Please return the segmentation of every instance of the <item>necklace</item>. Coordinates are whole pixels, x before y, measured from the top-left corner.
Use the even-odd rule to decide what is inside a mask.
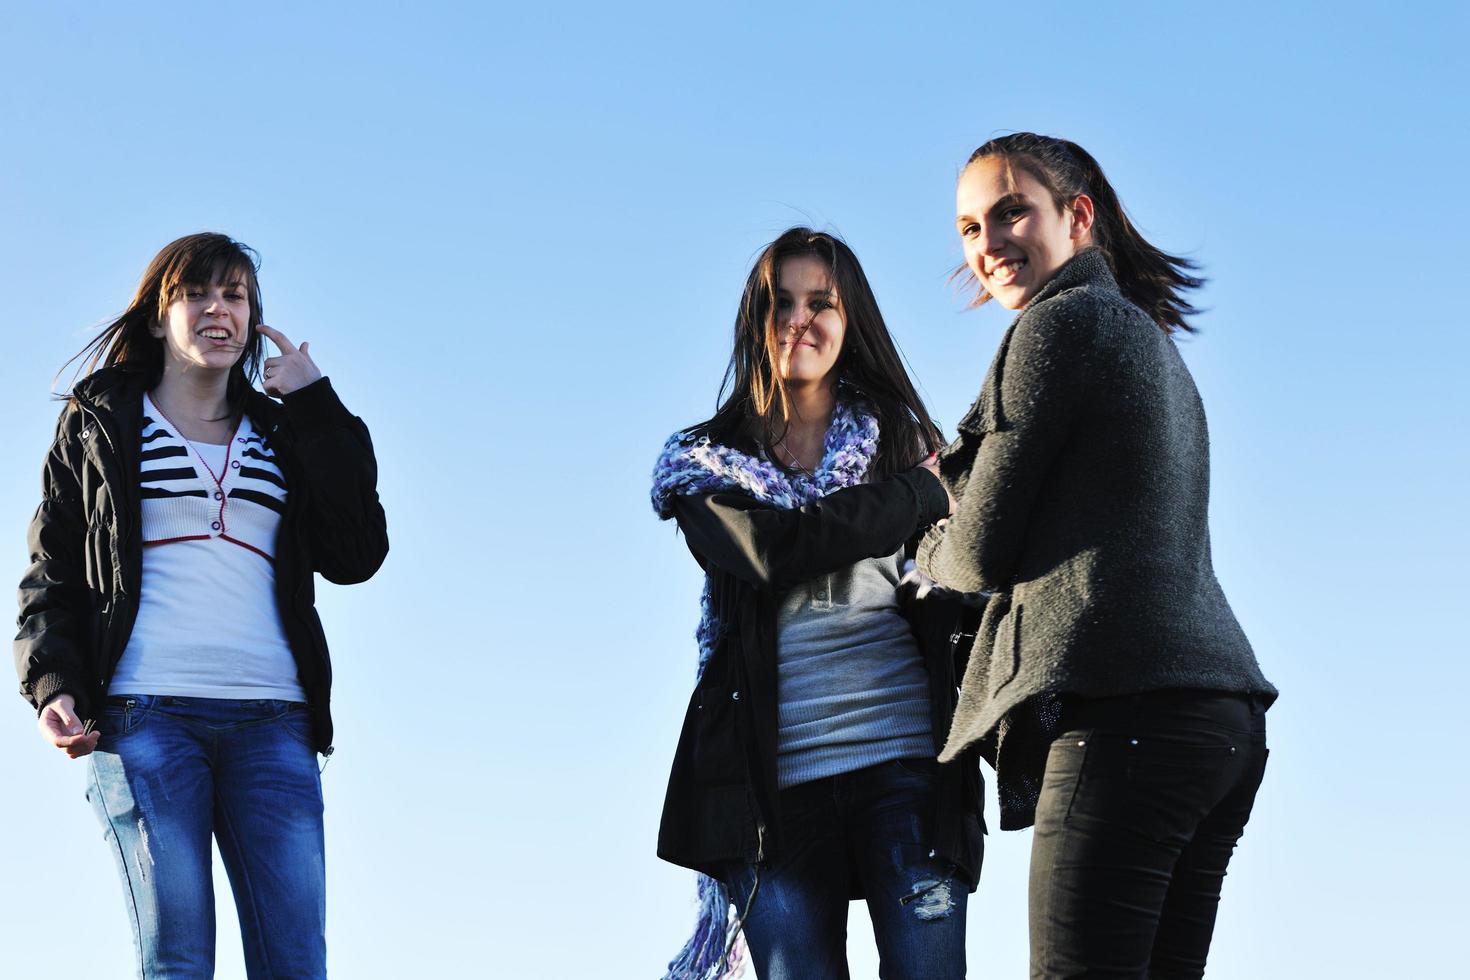
[[[784,438],[777,445],[777,447],[795,469],[810,479],[815,479],[815,468],[809,468],[802,463],[786,444]],[[820,468],[820,463],[819,461],[816,468]]]
[[[216,474],[194,442],[186,436],[150,395],[147,403],[160,414],[172,429],[175,435],[184,442],[195,458],[208,474],[214,484],[213,499],[219,503],[219,516],[212,526],[216,530],[223,530],[225,500],[224,481],[230,471],[230,457],[232,453],[235,439],[244,420],[242,416],[228,442],[224,445],[225,451],[224,465],[220,474]],[[238,469],[240,464],[236,462],[234,467]]]

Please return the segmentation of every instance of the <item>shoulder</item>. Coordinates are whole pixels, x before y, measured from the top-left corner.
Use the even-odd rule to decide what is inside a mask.
[[[284,409],[281,403],[252,387],[246,394],[244,402],[244,412],[256,428],[268,430],[276,424],[284,413]]]
[[[150,376],[148,371],[140,365],[125,363],[100,368],[77,381],[70,389],[73,403],[79,398],[92,401],[104,399],[135,398],[141,403],[142,394],[149,388]]]
[[[654,474],[655,484],[659,481],[661,475],[693,465],[699,450],[706,449],[712,445],[707,435],[698,431],[698,426],[676,431],[665,440],[657,456],[654,466]]]
[[[733,491],[761,500],[795,506],[796,497],[780,470],[769,460],[712,440],[710,436],[697,427],[675,433],[667,440],[654,468],[651,495],[654,510],[663,520],[673,516],[672,501],[678,497]]]
[[[76,441],[80,439],[85,422],[81,408],[74,399],[68,397],[63,404],[56,423],[54,435],[55,441],[59,443]]]
[[[1086,330],[1102,323],[1134,315],[1147,318],[1145,313],[1115,290],[1101,285],[1088,283],[1064,289],[1026,308],[1016,322],[1039,331],[1061,332]]]
[[[709,446],[708,437],[698,434],[695,427],[674,432],[665,441],[655,461],[652,476],[651,500],[655,513],[663,520],[672,516],[672,502],[674,498],[688,492],[688,487],[697,479],[699,468],[695,453],[699,446]]]
[[[666,439],[655,462],[652,475],[651,502],[656,513],[662,520],[673,516],[672,503],[675,498],[723,488],[729,481],[728,472],[733,462],[726,457],[733,451],[711,440],[700,426],[676,431]]]
[[[1146,313],[1115,290],[1092,284],[1085,284],[1063,290],[1026,309],[1016,321],[1016,339],[1023,350],[1107,356],[1133,346],[1161,332]]]

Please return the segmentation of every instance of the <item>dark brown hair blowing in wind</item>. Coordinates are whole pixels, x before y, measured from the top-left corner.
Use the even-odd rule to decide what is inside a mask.
[[[1096,160],[1076,142],[1023,131],[989,140],[974,151],[965,166],[990,157],[1001,157],[1007,165],[1021,168],[1047,188],[1058,210],[1067,208],[1079,195],[1087,195],[1094,203],[1093,243],[1107,256],[1123,296],[1144,310],[1166,333],[1195,330],[1185,319],[1200,312],[1183,295],[1185,291],[1199,288],[1205,281],[1192,273],[1198,267],[1191,260],[1161,251],[1143,238],[1128,217],[1118,197]],[[974,304],[986,303],[990,296],[981,288]],[[960,269],[955,274],[964,278],[968,270]]]
[[[78,373],[90,373],[100,367],[131,366],[149,373],[151,388],[162,375],[164,364],[164,342],[150,332],[150,328],[165,321],[167,309],[187,286],[241,281],[250,304],[249,330],[244,352],[231,371],[226,395],[233,410],[240,411],[246,393],[258,377],[266,352],[264,338],[255,330],[262,321],[262,307],[257,275],[259,262],[251,249],[225,235],[206,232],[185,236],[166,245],[150,262],[126,311],[102,329],[68,364],[83,361]]]
[[[787,230],[761,252],[746,281],[735,320],[734,347],[721,389],[722,400],[714,416],[689,431],[710,436],[713,441],[751,453],[762,451],[781,466],[773,447],[782,439],[790,422],[791,404],[780,371],[780,340],[776,312],[779,270],[784,259],[800,256],[814,257],[826,267],[845,326],[843,346],[836,363],[840,389],[866,401],[879,423],[880,445],[872,464],[872,478],[881,478],[910,468],[944,444],[941,435],[913,386],[887,328],[870,285],[853,251],[836,236],[800,226]]]

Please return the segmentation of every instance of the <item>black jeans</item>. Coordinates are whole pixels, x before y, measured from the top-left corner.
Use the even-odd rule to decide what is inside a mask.
[[[1267,761],[1264,708],[1259,698],[1202,691],[1167,691],[1103,699],[1070,699],[1063,710],[1063,734],[1051,744],[1037,810],[1030,874],[1031,977],[1035,980],[1086,978],[1200,978],[1203,974],[1226,867],[1249,816]]]

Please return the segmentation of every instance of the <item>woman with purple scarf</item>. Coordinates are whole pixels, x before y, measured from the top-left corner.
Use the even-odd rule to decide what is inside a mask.
[[[941,767],[934,760],[948,733],[972,613],[956,596],[931,590],[921,599],[904,572],[920,533],[951,513],[952,502],[934,471],[933,454],[943,441],[904,370],[868,282],[850,248],[831,235],[794,227],[765,249],[748,277],[737,314],[726,395],[714,417],[670,437],[654,471],[653,504],[661,519],[674,519],[707,576],[699,634],[699,670],[674,759],[659,835],[659,856],[702,873],[700,927],[667,973],[674,978],[717,978],[738,972],[742,931],[761,979],[846,977],[846,916],[850,900],[866,899],[885,977],[933,979],[964,976],[965,904],[978,879],[983,851],[982,782],[974,753]]]

